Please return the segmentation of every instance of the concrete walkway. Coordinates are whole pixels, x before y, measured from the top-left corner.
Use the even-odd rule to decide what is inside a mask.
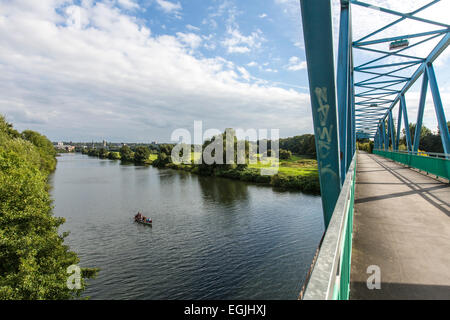
[[[387,159],[371,154],[358,153],[355,208],[350,293],[350,299],[450,299],[450,185]],[[381,273],[381,289],[368,290],[367,279],[372,273],[367,273],[367,268],[372,265],[379,266]]]

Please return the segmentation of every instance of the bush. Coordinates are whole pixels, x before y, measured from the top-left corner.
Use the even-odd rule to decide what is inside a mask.
[[[99,151],[99,155],[98,153],[99,158],[104,159],[108,158],[109,154],[109,153],[105,148],[101,148]]]
[[[369,153],[373,153],[374,143],[373,141],[370,141],[366,142],[357,142],[358,151],[359,150],[365,151]]]
[[[119,160],[120,158],[120,154],[119,152],[115,152],[111,151],[110,153],[109,151],[108,157],[109,159],[114,160]]]
[[[167,164],[171,163],[170,159],[172,158],[169,156],[164,152],[160,152],[158,155],[157,159],[154,160],[152,164],[153,166],[161,168],[166,166]]]
[[[281,149],[279,151],[279,159],[283,160],[287,160],[291,158],[292,154],[292,152],[287,150]]]
[[[55,155],[56,157],[56,152],[52,143],[46,137],[42,135],[37,132],[29,130],[26,130],[21,133],[22,138],[26,140],[31,142],[37,149],[39,153],[41,158],[40,169],[45,171],[49,173],[54,171],[56,167],[56,162]]]
[[[278,174],[273,176],[272,175],[271,184],[276,187],[289,188],[296,189],[300,190],[304,192],[314,193],[316,194],[320,193],[320,184],[318,174],[302,176],[287,176]]]

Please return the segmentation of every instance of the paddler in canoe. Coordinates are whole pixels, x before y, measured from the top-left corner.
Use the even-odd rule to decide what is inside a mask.
[[[135,215],[135,221],[138,222],[146,224],[150,224],[152,223],[152,219],[144,216],[139,212]]]

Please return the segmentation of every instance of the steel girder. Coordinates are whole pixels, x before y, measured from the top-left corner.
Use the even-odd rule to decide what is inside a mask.
[[[348,169],[356,148],[356,138],[374,138],[375,148],[398,150],[402,121],[404,126],[408,151],[417,151],[418,147],[428,84],[431,90],[445,152],[450,153],[450,138],[446,129],[446,119],[432,63],[450,44],[450,25],[417,16],[420,12],[441,1],[435,0],[411,12],[406,13],[375,6],[356,0],[341,0],[339,29],[338,62],[336,76],[333,55],[333,41],[331,7],[331,0],[300,0],[313,119],[325,224],[328,225]],[[358,6],[395,16],[395,20],[355,41],[352,38],[351,6]],[[417,128],[413,141],[410,134],[405,94],[423,73],[424,75],[417,122]],[[379,33],[387,30],[399,23],[408,20],[418,21],[433,26],[434,30],[388,37],[376,38]],[[411,54],[408,50],[427,43],[433,39],[440,40],[428,56],[422,57]],[[391,51],[382,50],[372,46],[407,39],[413,42],[409,46]],[[378,57],[355,66],[353,64],[356,50],[379,55]],[[394,127],[393,108],[399,104],[397,127]]]

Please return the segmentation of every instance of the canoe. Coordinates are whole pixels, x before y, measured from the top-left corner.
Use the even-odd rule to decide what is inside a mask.
[[[136,219],[135,220],[136,222],[146,225],[150,225],[151,227],[152,223],[153,222],[148,222]]]

